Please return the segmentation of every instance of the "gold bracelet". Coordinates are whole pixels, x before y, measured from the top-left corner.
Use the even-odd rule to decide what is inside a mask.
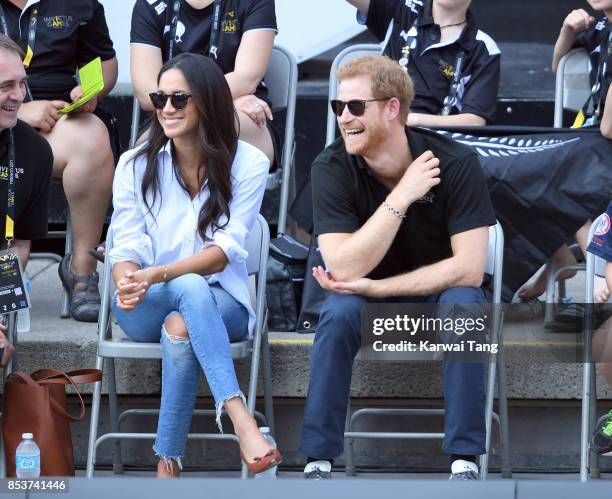
[[[402,213],[393,207],[385,201],[384,200],[383,205],[389,212],[390,212],[401,219],[405,219],[406,215]]]
[[[168,269],[167,265],[164,265],[164,272],[162,280],[164,282],[166,282],[167,278]]]

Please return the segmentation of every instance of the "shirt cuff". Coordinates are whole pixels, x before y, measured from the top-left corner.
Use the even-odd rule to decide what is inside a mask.
[[[224,231],[222,230],[217,230],[214,234],[213,239],[206,242],[205,241],[204,248],[205,249],[211,246],[218,246],[225,254],[229,263],[241,263],[245,262],[248,256],[248,252],[235,240]]]
[[[125,242],[115,241],[116,245],[110,250],[109,255],[112,265],[114,265],[119,262],[126,261],[134,262],[143,268],[152,265],[154,258],[151,240],[148,236],[142,236],[139,238],[130,240]]]

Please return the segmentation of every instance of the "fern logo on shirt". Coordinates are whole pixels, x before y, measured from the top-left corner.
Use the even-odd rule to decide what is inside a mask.
[[[72,16],[59,15],[57,16],[48,16],[44,18],[44,22],[48,28],[56,29],[70,27],[74,21]]]

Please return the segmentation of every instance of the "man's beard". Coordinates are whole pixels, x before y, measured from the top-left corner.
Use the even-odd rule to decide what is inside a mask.
[[[357,155],[367,157],[384,143],[386,136],[384,127],[377,123],[372,123],[365,128],[359,138],[361,139],[357,144],[346,140],[346,132],[343,132],[343,136],[347,152],[352,155]]]

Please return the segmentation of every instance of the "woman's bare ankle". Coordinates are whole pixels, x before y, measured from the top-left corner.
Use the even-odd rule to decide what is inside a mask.
[[[178,478],[180,475],[180,468],[178,463],[175,459],[161,458],[158,462],[157,469],[157,473],[156,478],[161,479],[174,478]]]

